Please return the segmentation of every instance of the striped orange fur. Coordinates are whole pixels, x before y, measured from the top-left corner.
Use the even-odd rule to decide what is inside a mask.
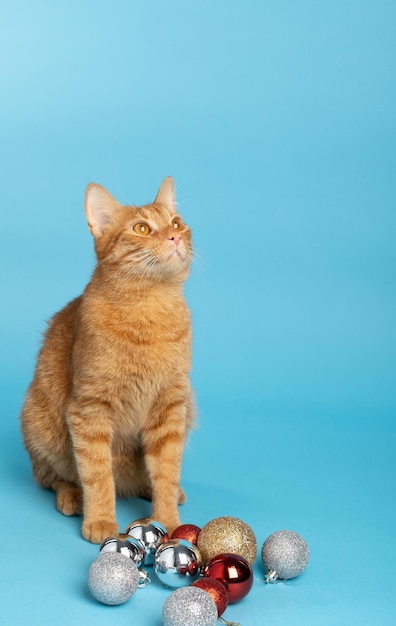
[[[27,394],[21,417],[24,442],[30,456],[34,475],[39,484],[56,492],[57,508],[66,515],[83,514],[82,535],[96,544],[118,532],[115,507],[116,495],[152,498],[152,518],[163,523],[170,533],[179,524],[178,505],[185,498],[180,486],[181,465],[185,439],[193,420],[193,402],[189,375],[191,364],[191,330],[190,315],[183,294],[183,283],[187,277],[193,252],[190,231],[176,212],[173,180],[169,177],[163,181],[154,203],[139,207],[120,205],[103,187],[93,184],[87,187],[85,209],[89,227],[94,237],[98,262],[91,279],[84,292],[53,317],[49,324],[38,359],[35,375]]]

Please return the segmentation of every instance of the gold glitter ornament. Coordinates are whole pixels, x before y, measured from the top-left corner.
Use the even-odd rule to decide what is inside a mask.
[[[256,558],[257,552],[257,541],[253,531],[248,524],[237,518],[230,516],[223,516],[212,520],[203,527],[198,537],[198,545],[204,564],[208,563],[213,557],[223,553],[231,553],[243,556],[252,566]]]

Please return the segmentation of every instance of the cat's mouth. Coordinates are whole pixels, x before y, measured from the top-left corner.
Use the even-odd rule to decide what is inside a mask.
[[[174,249],[170,250],[166,256],[166,260],[172,260],[170,259],[180,258],[178,259],[183,260],[185,259],[185,255],[181,249],[179,248],[181,247],[175,247]]]

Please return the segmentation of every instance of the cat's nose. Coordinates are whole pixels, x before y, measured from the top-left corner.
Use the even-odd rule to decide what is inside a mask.
[[[179,244],[180,240],[180,235],[177,233],[172,233],[168,238],[169,240],[174,242],[176,246]]]

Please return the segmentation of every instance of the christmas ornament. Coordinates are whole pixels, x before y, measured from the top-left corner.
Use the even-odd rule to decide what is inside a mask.
[[[268,583],[273,582],[278,578],[286,580],[300,575],[305,569],[308,563],[310,554],[308,546],[304,538],[295,532],[286,530],[282,530],[273,533],[266,539],[262,547],[261,556],[264,564],[267,569],[265,581]]]
[[[206,563],[215,556],[222,553],[231,553],[243,556],[250,564],[254,563],[257,552],[257,543],[256,538],[251,528],[244,522],[237,518],[229,516],[223,516],[215,519],[207,523],[202,529],[199,535],[197,544],[202,556],[204,563]]]
[[[181,539],[175,539],[162,544],[157,550],[154,557],[154,570],[157,576],[163,585],[170,588],[175,589],[189,585],[197,579],[201,572],[202,560],[198,548],[188,541]]]
[[[208,593],[212,598],[216,605],[218,613],[218,618],[222,615],[226,609],[228,605],[228,595],[227,591],[225,587],[221,582],[214,578],[207,577],[203,577],[194,582],[193,586],[201,589]]]
[[[88,576],[88,586],[93,596],[99,601],[104,604],[111,605],[117,605],[126,602],[135,592],[139,583],[139,573],[135,563],[118,552],[103,552],[99,556],[90,566]]]
[[[109,537],[100,545],[100,553],[109,552],[118,552],[131,559],[139,569],[143,565],[145,554],[145,547],[142,541],[125,534],[119,536],[122,538]]]
[[[223,553],[211,559],[204,569],[205,576],[216,579],[224,585],[228,594],[229,602],[232,603],[239,601],[248,594],[253,584],[253,571],[248,561],[240,555],[228,553]]]
[[[163,626],[216,626],[218,615],[217,607],[210,595],[201,589],[193,586],[178,589],[172,593],[166,600],[163,607],[162,616]]]
[[[197,545],[198,538],[201,528],[193,524],[183,524],[176,528],[172,534],[170,539],[183,539],[189,541],[195,545]]]
[[[144,561],[145,565],[152,565],[157,548],[169,539],[168,533],[167,532],[163,525],[158,522],[151,520],[148,518],[142,518],[131,523],[126,530],[126,534],[139,540],[143,543],[145,550],[145,559]]]

